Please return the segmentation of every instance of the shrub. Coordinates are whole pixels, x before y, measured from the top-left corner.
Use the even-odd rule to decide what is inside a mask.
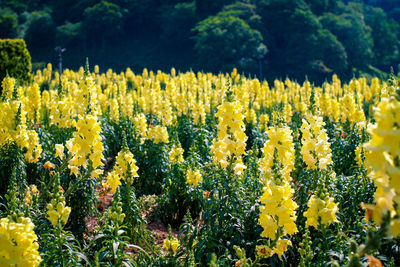
[[[28,83],[31,79],[31,57],[24,40],[20,39],[0,39],[0,81],[2,81],[8,72],[8,75],[17,79],[22,83]]]

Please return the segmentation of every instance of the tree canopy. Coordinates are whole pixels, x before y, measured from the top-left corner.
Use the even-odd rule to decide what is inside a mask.
[[[236,67],[242,72],[254,75],[262,69],[265,77],[291,77],[303,81],[306,75],[322,82],[334,73],[340,74],[344,79],[353,77],[354,73],[369,72],[372,68],[389,72],[391,65],[396,67],[399,59],[400,2],[396,0],[341,0],[184,0],[73,0],[46,1],[42,0],[0,0],[0,38],[24,38],[31,53],[34,62],[57,60],[53,49],[56,45],[66,47],[65,64],[69,67],[77,67],[87,55],[98,64],[122,70],[128,66],[139,69],[146,67],[167,70],[174,67],[180,70],[192,69],[217,72]]]

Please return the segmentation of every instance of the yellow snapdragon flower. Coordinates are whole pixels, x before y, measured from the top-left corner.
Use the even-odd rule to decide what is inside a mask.
[[[69,152],[72,157],[69,162],[68,166],[73,173],[77,172],[79,167],[87,168],[88,161],[90,161],[93,169],[92,176],[94,177],[98,177],[102,174],[102,170],[98,168],[103,166],[102,159],[104,159],[103,154],[104,148],[102,142],[102,137],[100,136],[101,130],[100,124],[95,116],[91,115],[88,115],[84,117],[79,117],[79,119],[76,126],[76,130],[73,135],[73,138],[67,141],[66,145]]]
[[[167,143],[169,142],[169,138],[167,128],[163,126],[155,125],[157,126],[149,127],[147,134],[147,139],[153,140],[153,142],[157,144],[160,143]]]
[[[163,249],[164,249],[168,251],[172,251],[174,254],[178,248],[180,244],[178,239],[174,237],[170,238],[164,239],[163,244]]]
[[[172,163],[180,163],[184,161],[183,155],[184,151],[181,147],[180,145],[173,145],[169,154],[169,162]]]
[[[53,199],[47,206],[47,213],[48,219],[52,224],[55,229],[60,221],[61,227],[63,227],[67,222],[69,215],[71,211],[71,208],[66,206],[64,197],[60,197],[60,199]]]
[[[0,266],[30,266],[34,267],[39,266],[42,260],[38,252],[39,246],[37,242],[38,238],[34,231],[35,226],[29,218],[20,217],[16,222],[11,221],[7,218],[0,219]]]
[[[364,146],[366,150],[366,166],[371,168],[369,174],[372,178],[377,188],[375,194],[375,205],[369,205],[369,210],[372,211],[374,221],[379,225],[382,221],[382,217],[389,212],[391,217],[390,234],[394,237],[400,236],[400,165],[398,161],[399,156],[400,132],[400,101],[394,96],[390,96],[381,100],[375,110],[375,116],[376,124],[368,126],[368,131],[371,135],[370,141]]]
[[[333,198],[328,196],[322,199],[316,196],[317,195],[312,195],[310,199],[307,204],[308,208],[304,215],[307,219],[306,224],[307,227],[312,226],[317,228],[321,225],[329,225],[333,223],[338,221],[336,217],[336,213],[338,210],[337,204],[335,203]]]
[[[302,145],[301,152],[304,161],[309,169],[326,169],[328,165],[332,163],[332,158],[330,146],[326,130],[322,127],[326,124],[323,121],[322,117],[308,113],[306,116],[301,127],[302,137]]]
[[[196,170],[189,169],[186,173],[186,180],[187,184],[191,185],[195,187],[197,187],[202,180],[202,176],[200,170]]]
[[[232,156],[241,157],[245,152],[247,137],[244,131],[244,123],[243,121],[244,117],[242,113],[242,107],[238,101],[226,101],[220,105],[216,114],[219,119],[218,128],[218,134],[217,138],[213,140],[213,145],[211,146],[211,150],[214,156],[214,162],[224,168],[228,165],[228,159]]]

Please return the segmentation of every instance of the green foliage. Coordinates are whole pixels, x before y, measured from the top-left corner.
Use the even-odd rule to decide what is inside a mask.
[[[22,152],[18,146],[14,143],[8,143],[0,148],[0,203],[6,204],[4,197],[7,191],[11,186],[11,179],[14,179],[14,186],[18,187],[14,190],[21,192],[25,189],[26,185],[26,171],[25,169],[26,165],[24,161],[24,156]]]
[[[180,46],[188,45],[187,44],[189,40],[190,42],[191,30],[196,23],[195,5],[195,1],[187,3],[179,3],[173,6],[166,6],[164,10],[161,13],[161,24],[163,31],[162,39],[166,41],[166,43],[175,43],[175,40],[181,40]]]
[[[94,259],[97,265],[107,263],[116,266],[121,266],[123,263],[126,267],[131,265],[124,259],[126,258],[124,253],[129,239],[126,233],[126,225],[123,224],[124,218],[126,218],[125,214],[122,211],[122,206],[119,187],[114,195],[111,207],[104,213],[101,219],[101,225],[95,229],[94,237],[91,241],[89,253],[94,254]]]
[[[42,0],[2,0],[0,14],[0,37],[24,35],[35,62],[48,62],[54,60],[54,45],[60,45],[69,49],[64,59],[65,66],[78,67],[83,57],[88,55],[95,60],[97,64],[122,69],[129,65],[135,68],[151,67],[166,70],[171,68],[171,61],[176,70],[207,70],[215,72],[228,70],[232,66],[237,67],[246,74],[265,76],[269,79],[286,76],[299,80],[304,80],[306,75],[320,85],[335,72],[347,80],[358,74],[374,74],[376,68],[387,72],[399,57],[398,39],[400,18],[400,9],[399,2],[395,0],[336,1],[332,0],[239,0],[187,0],[183,1],[171,0],[166,1],[152,0],[112,0],[104,1],[82,0],[64,0],[47,2]],[[269,53],[265,55],[265,49],[254,50],[250,44],[254,34],[244,34],[249,38],[249,42],[241,40],[242,30],[230,30],[233,38],[222,34],[228,42],[221,45],[217,40],[210,48],[211,54],[203,50],[204,44],[199,45],[198,32],[191,32],[201,21],[215,16],[242,19],[251,29],[259,31],[261,38],[256,37],[256,43],[264,43],[269,49]],[[41,21],[37,27],[30,26],[32,20],[37,20],[40,12]],[[193,52],[198,52],[199,57],[194,61]],[[221,54],[220,47],[227,48]],[[29,34],[33,31],[39,34]],[[110,53],[116,50],[120,53]]]
[[[305,0],[314,14],[319,15],[323,13],[333,9],[336,8],[339,1],[333,0]]]
[[[12,77],[18,79],[20,83],[28,83],[31,79],[31,58],[29,52],[26,47],[24,40],[20,39],[0,39],[0,81],[2,81],[7,74]]]
[[[92,6],[93,7],[86,8],[84,14],[83,26],[89,38],[93,38],[97,40],[105,40],[113,35],[121,33],[122,31],[124,12],[118,5],[106,1],[102,1]]]
[[[82,24],[81,22],[72,24],[73,23],[68,22],[63,25],[57,27],[56,38],[56,44],[66,47],[72,46],[77,42],[82,41],[82,37],[81,35],[83,30],[82,29]]]
[[[175,226],[179,226],[187,212],[190,210],[191,214],[196,217],[199,215],[201,208],[202,192],[198,188],[194,188],[186,183],[186,178],[185,167],[180,164],[172,164],[164,181],[163,192],[159,201],[159,206],[157,207],[158,215],[164,222]]]
[[[346,51],[344,47],[335,36],[328,30],[324,29],[318,31],[319,37],[319,42],[321,49],[318,49],[317,55],[321,60],[326,67],[331,70],[337,74],[341,74],[345,72],[348,68],[347,55]],[[330,70],[324,70],[329,71]]]
[[[215,14],[220,11],[226,5],[227,5],[231,4],[235,2],[234,0],[204,0],[202,1],[196,1],[196,11],[199,17],[203,19],[207,17]]]
[[[248,23],[250,27],[254,29],[261,30],[262,26],[262,20],[261,16],[257,13],[258,11],[256,5],[252,4],[248,2],[235,2],[235,3],[228,5],[224,6],[222,10],[219,14],[220,15],[224,14],[234,16],[242,19],[247,23]]]
[[[232,69],[236,66],[243,68],[253,67],[257,68],[256,60],[264,55],[261,51],[265,46],[262,42],[262,37],[259,31],[252,29],[246,22],[239,18],[231,16],[212,16],[198,23],[194,29],[195,34],[194,39],[196,41],[195,48],[198,53],[199,59],[207,70],[218,71],[228,71]]]
[[[0,38],[13,38],[17,37],[18,31],[18,17],[16,13],[8,9],[0,9]]]
[[[366,14],[365,19],[366,23],[370,26],[372,31],[374,60],[374,65],[385,65],[389,64],[394,63],[394,60],[398,58],[399,53],[398,46],[399,42],[398,35],[396,34],[399,30],[399,24],[392,19],[388,20],[386,13],[382,9],[376,8],[372,8],[366,7]]]
[[[259,212],[257,200],[261,194],[261,186],[254,175],[257,173],[246,172],[242,178],[235,175],[228,165],[228,170],[216,169],[206,169],[207,176],[205,176],[203,188],[208,192],[205,196],[205,201],[204,212],[201,217],[202,224],[195,227],[194,232],[194,237],[199,241],[195,246],[194,254],[196,261],[204,265],[211,261],[212,254],[223,255],[230,264],[235,256],[234,245],[238,246],[244,249],[248,255],[254,255],[256,242],[262,230],[258,223],[258,216]]]
[[[373,41],[371,37],[371,29],[365,23],[363,19],[363,15],[360,9],[362,7],[355,5],[343,7],[343,14],[338,15],[331,13],[325,13],[320,19],[323,26],[332,32],[343,45],[346,50],[349,66],[353,68],[364,68],[370,63],[373,56]]]
[[[27,25],[27,29],[26,29],[24,38],[30,50],[35,51],[46,49],[53,49],[55,41],[56,27],[51,16],[48,12],[44,11],[36,11],[31,13],[28,19]]]

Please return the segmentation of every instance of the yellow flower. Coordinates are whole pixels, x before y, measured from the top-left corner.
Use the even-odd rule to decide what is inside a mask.
[[[170,239],[171,238],[164,239],[163,244],[163,249],[166,249],[168,251],[172,250],[173,253],[175,253],[179,246],[179,242],[177,238],[173,237]]]
[[[102,139],[100,135],[101,129],[100,125],[95,116],[91,115],[87,115],[84,117],[80,117],[77,123],[76,127],[76,131],[73,135],[73,138],[67,141],[66,146],[68,150],[72,157],[69,162],[68,168],[69,167],[72,173],[77,175],[78,171],[81,166],[86,169],[89,160],[92,166],[93,170],[92,176],[98,176],[100,172],[96,172],[96,169],[102,166],[103,154],[104,148],[102,143]]]
[[[61,223],[61,227],[63,227],[67,222],[71,209],[72,208],[65,206],[65,201],[63,197],[59,198],[61,199],[53,199],[47,206],[47,213],[48,219],[52,224],[55,229],[57,227],[59,222]]]
[[[38,239],[34,231],[35,226],[29,218],[20,217],[16,222],[8,220],[10,219],[4,218],[0,219],[0,266],[30,266],[34,267],[39,266],[41,261],[42,261],[38,251],[39,246],[37,242]]]
[[[184,150],[179,146],[181,145],[175,146],[177,145],[173,145],[169,154],[169,162],[172,163],[180,163],[184,161],[183,156]]]
[[[226,101],[220,105],[216,114],[219,119],[218,127],[218,133],[217,138],[213,140],[213,144],[211,150],[214,156],[214,162],[221,165],[222,168],[226,168],[228,164],[228,158],[232,156],[241,157],[245,152],[247,137],[244,132],[245,126],[243,121],[244,117],[242,113],[242,107],[238,101],[228,102],[230,101]]]
[[[276,253],[281,260],[282,255],[287,251],[288,247],[292,245],[291,241],[286,239],[279,239],[276,246],[273,251],[272,254]]]
[[[323,200],[314,195],[312,195],[307,205],[309,209],[303,214],[307,219],[306,226],[312,226],[318,228],[320,224],[323,225],[329,225],[334,222],[338,222],[336,217],[336,213],[338,210],[337,204],[335,203],[333,198],[326,196]]]
[[[242,176],[243,172],[247,167],[243,164],[241,160],[239,161],[237,161],[234,166],[234,172],[235,174],[240,176],[241,174]]]
[[[167,128],[163,126],[155,125],[157,126],[149,127],[147,134],[147,138],[154,141],[154,143],[158,144],[159,143],[167,143],[169,142],[169,138]]]
[[[382,216],[390,212],[391,218],[391,225],[390,234],[396,237],[400,234],[399,228],[399,222],[398,218],[400,214],[400,182],[400,164],[398,163],[400,138],[399,122],[400,106],[400,101],[394,96],[388,96],[383,98],[376,108],[374,118],[376,122],[374,125],[369,125],[368,131],[371,135],[370,141],[364,145],[365,149],[365,163],[370,169],[369,177],[371,176],[377,188],[374,196],[376,204],[369,207],[373,212],[373,219],[379,226],[382,222]]]
[[[309,169],[317,169],[317,165],[319,169],[326,169],[328,165],[332,163],[330,145],[328,141],[328,137],[326,131],[323,127],[325,124],[321,116],[315,116],[310,113],[306,114],[305,118],[301,127],[302,137],[302,145],[301,152],[304,161]]]
[[[145,115],[142,113],[139,114],[133,118],[133,122],[136,127],[143,138],[146,138],[147,134],[147,123]]]
[[[186,182],[190,185],[197,187],[202,180],[202,176],[201,175],[200,170],[196,170],[188,169],[186,173]]]
[[[116,158],[116,163],[114,167],[113,172],[121,178],[125,180],[126,182],[131,184],[133,182],[133,178],[139,176],[137,172],[138,171],[138,167],[136,165],[136,160],[135,160],[133,155],[128,148],[123,148],[118,154]]]
[[[24,202],[28,205],[31,206],[32,204],[32,198],[33,196],[37,196],[39,193],[37,188],[36,185],[30,185],[27,190],[24,198]]]
[[[109,172],[107,176],[107,182],[104,186],[104,187],[109,188],[112,193],[114,193],[116,192],[116,188],[121,184],[119,175],[114,172]]]
[[[56,158],[58,157],[62,160],[64,157],[64,146],[61,144],[56,144],[55,146],[56,152],[55,156]]]
[[[272,250],[268,246],[262,245],[264,246],[256,246],[257,254],[262,257],[265,258],[269,258],[271,255]]]
[[[74,174],[76,178],[78,176],[79,172],[79,168],[75,166],[72,166],[68,165],[68,166],[70,169],[70,175]]]

